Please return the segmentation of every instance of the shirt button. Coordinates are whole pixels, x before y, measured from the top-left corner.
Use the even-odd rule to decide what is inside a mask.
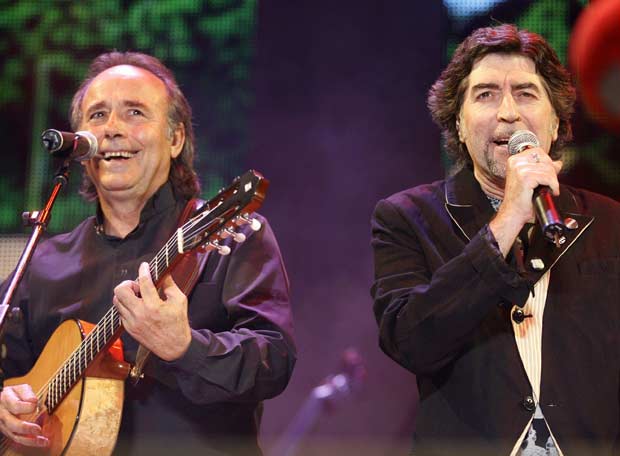
[[[524,312],[523,311],[523,310],[518,308],[513,311],[512,315],[512,319],[515,323],[520,324],[524,321],[526,317]]]
[[[532,396],[527,395],[524,399],[522,403],[523,406],[526,410],[531,412],[535,410],[536,406],[536,405],[532,397]]]

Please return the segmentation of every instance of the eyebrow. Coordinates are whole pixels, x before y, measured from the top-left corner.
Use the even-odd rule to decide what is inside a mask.
[[[530,89],[538,93],[540,92],[539,86],[531,82],[526,82],[528,83],[523,83],[512,86],[513,91],[514,90],[519,90]]]
[[[142,109],[146,111],[149,108],[145,104],[139,101],[135,100],[126,100],[122,102],[123,107],[133,107]],[[88,107],[85,112],[87,114],[93,111],[95,111],[106,107],[107,104],[106,101],[100,101]]]
[[[87,108],[84,112],[86,113],[84,114],[88,114],[93,111],[98,110],[102,108],[106,105],[105,101],[100,101],[88,107]]]
[[[511,86],[511,90],[520,90],[529,89],[533,90],[539,94],[540,90],[538,86],[532,82],[525,82],[527,83],[522,83]],[[500,88],[499,84],[493,83],[480,83],[472,86],[472,92],[480,90],[492,89],[493,90],[499,90]]]

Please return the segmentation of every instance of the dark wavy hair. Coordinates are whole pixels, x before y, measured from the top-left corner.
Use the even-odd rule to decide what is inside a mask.
[[[550,156],[555,159],[560,157],[562,147],[572,139],[571,116],[574,110],[575,92],[570,75],[561,63],[556,53],[540,35],[524,30],[519,30],[515,25],[506,24],[498,26],[477,29],[458,46],[450,62],[429,91],[427,103],[433,119],[441,129],[447,151],[457,164],[471,164],[471,159],[465,145],[460,142],[456,124],[468,83],[468,77],[476,61],[489,54],[494,53],[519,54],[529,58],[535,63],[536,71],[542,78],[543,84],[559,120],[558,139],[551,145]]]
[[[86,92],[92,81],[101,73],[110,68],[121,65],[129,65],[141,68],[151,73],[160,79],[165,85],[169,97],[168,122],[168,135],[171,136],[176,127],[182,122],[185,129],[185,141],[181,152],[177,157],[172,159],[169,178],[176,195],[189,199],[200,194],[200,184],[194,168],[195,142],[192,124],[192,112],[189,103],[177,84],[173,74],[161,61],[154,57],[143,53],[114,51],[99,55],[92,62],[85,78],[73,97],[70,108],[70,120],[71,126],[74,131],[78,129],[83,117],[82,102]],[[84,170],[80,193],[88,200],[94,201],[97,197],[96,188]]]

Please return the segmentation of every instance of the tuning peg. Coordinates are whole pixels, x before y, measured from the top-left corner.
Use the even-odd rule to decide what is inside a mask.
[[[259,221],[255,218],[250,218],[249,215],[245,214],[240,216],[239,216],[234,219],[234,223],[238,225],[239,226],[245,224],[249,224],[251,229],[254,231],[259,231],[262,225],[260,221]]]
[[[254,231],[258,231],[260,230],[262,226],[261,222],[256,219],[251,219],[250,224],[250,228]]]
[[[245,242],[246,238],[245,234],[234,231],[232,228],[226,228],[224,231],[230,236],[232,237],[235,242],[240,243]]]
[[[232,252],[231,251],[230,247],[222,245],[219,244],[218,241],[211,241],[207,243],[207,247],[211,247],[217,250],[220,255],[224,256],[228,255]]]
[[[224,238],[232,237],[235,242],[240,243],[244,242],[246,240],[246,236],[242,233],[235,232],[232,228],[226,228],[219,231],[218,234],[221,239],[226,239]]]

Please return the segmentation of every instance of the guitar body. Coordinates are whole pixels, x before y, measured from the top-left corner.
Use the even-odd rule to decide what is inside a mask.
[[[3,439],[3,455],[75,455],[96,454],[100,456],[111,454],[114,448],[121,420],[124,388],[124,380],[130,368],[107,352],[103,352],[86,372],[85,376],[78,380],[51,414],[44,411],[36,415],[22,418],[31,421],[35,421],[42,426],[44,434],[50,439],[51,447],[44,449],[28,448],[12,442],[5,448],[9,440]],[[86,323],[68,319],[53,333],[32,370],[24,376],[9,379],[4,382],[5,386],[29,384],[35,393],[45,389],[47,383],[80,344],[85,336]]]

